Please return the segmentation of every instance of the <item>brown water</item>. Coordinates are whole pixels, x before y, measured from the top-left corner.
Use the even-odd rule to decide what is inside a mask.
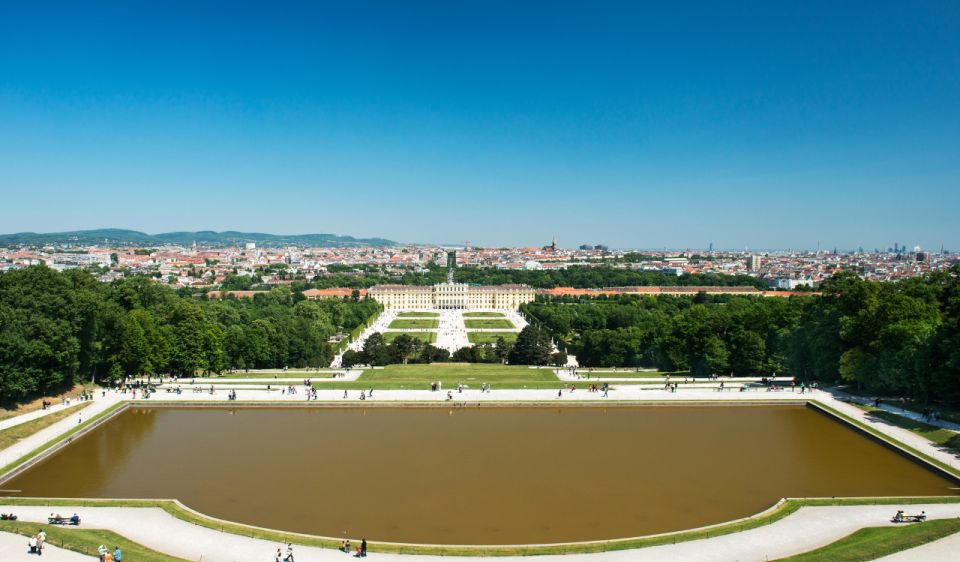
[[[130,409],[3,487],[32,497],[175,498],[208,515],[267,527],[337,537],[344,536],[404,542],[473,544],[558,542],[635,536],[707,525],[757,513],[783,497],[953,494],[950,482],[816,412],[801,406],[763,407],[533,408],[207,409]]]

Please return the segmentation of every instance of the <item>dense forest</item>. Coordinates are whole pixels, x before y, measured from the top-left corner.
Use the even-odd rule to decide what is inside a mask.
[[[72,269],[61,273],[39,266],[0,274],[0,399],[17,399],[40,392],[56,391],[79,381],[114,379],[128,375],[170,373],[190,376],[198,372],[219,372],[229,368],[314,367],[328,365],[334,352],[327,340],[338,331],[348,332],[376,314],[380,308],[374,301],[312,301],[284,286],[250,299],[213,299],[179,295],[176,291],[143,277],[131,277],[109,284],[100,283],[87,272]]]
[[[697,375],[722,374],[790,374],[807,381],[853,383],[867,391],[960,403],[960,265],[953,269],[895,283],[868,282],[850,273],[836,275],[821,286],[822,295],[781,298],[738,296],[650,297],[627,296],[605,299],[543,299],[522,306],[522,311],[535,323],[547,328],[585,366],[650,366],[666,371],[691,371]]]

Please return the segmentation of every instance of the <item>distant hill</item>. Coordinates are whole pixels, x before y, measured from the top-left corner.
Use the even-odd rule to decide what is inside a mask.
[[[170,244],[186,246],[196,242],[201,245],[210,246],[228,246],[250,242],[266,247],[290,246],[339,247],[364,246],[394,246],[396,242],[381,238],[358,238],[329,234],[280,235],[264,233],[251,233],[232,231],[217,232],[211,231],[161,233],[153,235],[137,231],[121,229],[96,229],[53,233],[38,233],[28,232],[0,235],[0,246],[78,245],[104,244],[126,246],[145,246]]]

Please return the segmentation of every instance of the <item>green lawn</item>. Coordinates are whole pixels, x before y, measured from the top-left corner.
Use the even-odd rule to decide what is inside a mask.
[[[25,537],[33,536],[40,528],[47,533],[47,543],[59,547],[97,558],[97,549],[101,543],[112,550],[119,545],[123,554],[123,559],[139,562],[187,562],[183,559],[157,552],[113,532],[106,530],[67,527],[16,521],[0,521],[0,530],[21,535]],[[26,537],[23,542],[25,552],[27,541]]]
[[[464,312],[462,317],[469,318],[473,317],[478,318],[501,318],[505,317],[505,314],[498,312],[484,312]]]
[[[439,324],[439,320],[429,319],[396,319],[387,327],[390,329],[436,329]]]
[[[440,314],[435,312],[419,311],[407,311],[405,312],[400,312],[396,315],[399,317],[412,317],[431,318],[435,318],[440,316]]]
[[[467,336],[470,343],[476,344],[491,343],[491,344],[495,343],[499,337],[503,337],[507,343],[511,343],[515,341],[517,337],[517,332],[468,332]]]
[[[514,329],[515,327],[511,321],[506,319],[478,319],[476,320],[465,320],[464,323],[466,328],[471,329]]]
[[[783,559],[783,561],[800,562],[848,562],[873,560],[949,536],[960,531],[960,519],[946,519],[944,520],[933,520],[918,524],[906,524],[894,527],[876,527],[861,529],[833,543],[812,551]]]
[[[457,382],[477,386],[481,383],[490,383],[496,388],[523,388],[526,384],[530,387],[549,388],[556,386],[559,381],[550,369],[533,369],[523,366],[510,366],[495,364],[444,363],[427,365],[390,365],[382,369],[365,371],[356,382],[370,385],[380,389],[384,383],[396,388],[402,385],[406,387],[428,387],[432,381],[441,381],[445,386],[453,387]],[[530,386],[549,382],[547,386]]]
[[[883,421],[910,431],[950,450],[956,453],[960,453],[960,434],[933,425],[918,421],[867,405],[855,404],[854,405],[868,412],[870,417],[877,421]]]
[[[407,335],[416,339],[429,343],[434,343],[436,340],[436,332],[384,332],[383,335],[386,342],[391,344],[399,335]]]
[[[47,415],[37,419],[22,423],[4,430],[0,431],[0,451],[15,444],[21,440],[58,422],[67,417],[75,414],[92,403],[88,401],[76,404],[62,410]]]

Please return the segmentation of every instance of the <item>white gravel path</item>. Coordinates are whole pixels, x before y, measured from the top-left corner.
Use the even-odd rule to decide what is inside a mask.
[[[48,544],[41,557],[28,552],[28,538],[21,535],[4,532],[0,532],[0,559],[4,562],[20,562],[24,561],[45,562],[84,562],[97,561],[96,557],[83,555],[75,552],[59,548]]]
[[[833,542],[861,528],[892,525],[889,521],[897,506],[843,506],[839,507],[806,507],[772,524],[742,532],[700,540],[640,549],[587,554],[538,556],[536,560],[548,562],[630,562],[663,561],[704,562],[770,560],[812,550]],[[109,529],[153,549],[191,560],[217,562],[266,561],[276,552],[277,543],[217,531],[182,521],[157,508],[71,507],[58,507],[61,512],[77,512],[82,516],[85,527]],[[297,562],[327,562],[347,559],[340,551],[297,546],[295,552]],[[927,504],[910,506],[908,510],[925,510],[931,519],[960,517],[960,504]],[[44,521],[50,509],[42,506],[16,507],[22,521]],[[369,557],[378,560],[399,562],[403,561],[440,560],[434,556],[379,554],[373,550]],[[530,559],[526,557],[495,557],[502,562],[517,562]],[[13,509],[1,505],[0,509]]]

